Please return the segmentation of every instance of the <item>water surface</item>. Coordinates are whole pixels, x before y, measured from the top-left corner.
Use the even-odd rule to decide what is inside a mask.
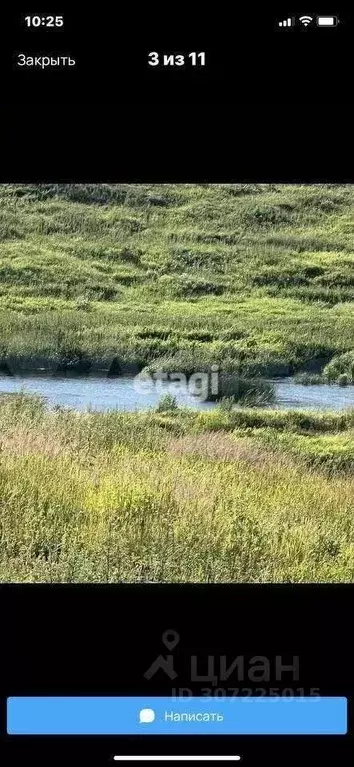
[[[132,377],[111,377],[94,375],[84,376],[52,376],[41,374],[28,376],[14,376],[0,375],[0,393],[17,393],[23,391],[45,397],[49,406],[61,405],[78,410],[85,410],[89,407],[99,410],[116,409],[130,411],[155,407],[163,395],[170,391],[171,383],[161,382],[157,385],[143,383],[138,386]],[[342,387],[335,385],[318,385],[306,386],[294,383],[291,378],[286,379],[275,379],[273,382],[276,394],[276,403],[271,407],[322,410],[340,410],[345,408],[354,407],[354,386]],[[201,402],[186,391],[178,390],[176,386],[173,392],[179,404],[197,409],[211,409],[216,406],[212,403]]]

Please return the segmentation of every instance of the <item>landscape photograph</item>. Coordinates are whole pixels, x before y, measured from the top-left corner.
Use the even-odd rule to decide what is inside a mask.
[[[354,578],[354,186],[339,184],[294,185],[239,184],[0,184],[0,582],[59,583],[264,583],[353,582]]]

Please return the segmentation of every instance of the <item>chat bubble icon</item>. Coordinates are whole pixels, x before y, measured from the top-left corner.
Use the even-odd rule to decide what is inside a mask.
[[[140,710],[139,717],[139,722],[142,723],[151,723],[154,721],[155,717],[155,713],[153,709],[148,708]]]

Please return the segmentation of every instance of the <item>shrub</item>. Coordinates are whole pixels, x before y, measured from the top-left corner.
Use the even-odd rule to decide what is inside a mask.
[[[233,409],[235,403],[234,402],[234,398],[232,397],[222,397],[219,401],[219,406],[222,411],[227,412],[231,412]]]
[[[296,375],[295,374],[294,381],[296,384],[305,385],[316,385],[325,383],[324,378],[319,374],[313,373],[315,374],[304,372]]]
[[[233,375],[221,373],[219,376],[217,395],[209,392],[208,400],[217,402],[224,400],[225,398],[246,406],[259,406],[271,404],[275,401],[275,394],[274,387],[271,383],[261,379],[253,378],[246,379]]]
[[[324,377],[330,382],[339,382],[339,379],[343,374],[346,378],[346,383],[354,383],[354,351],[348,351],[350,352],[335,356],[333,358],[324,369]]]
[[[156,412],[160,413],[163,412],[169,412],[178,409],[177,401],[175,396],[170,393],[166,393],[160,400],[156,408]]]

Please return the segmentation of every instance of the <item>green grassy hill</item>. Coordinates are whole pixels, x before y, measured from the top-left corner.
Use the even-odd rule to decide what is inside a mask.
[[[106,368],[118,371],[128,367],[140,369],[163,359],[165,367],[176,370],[195,369],[215,363],[248,375],[273,376],[326,370],[333,381],[345,373],[348,380],[354,380],[354,186],[337,185],[299,186],[237,185],[76,185],[0,186],[0,366],[10,369],[69,367],[76,369]]]

